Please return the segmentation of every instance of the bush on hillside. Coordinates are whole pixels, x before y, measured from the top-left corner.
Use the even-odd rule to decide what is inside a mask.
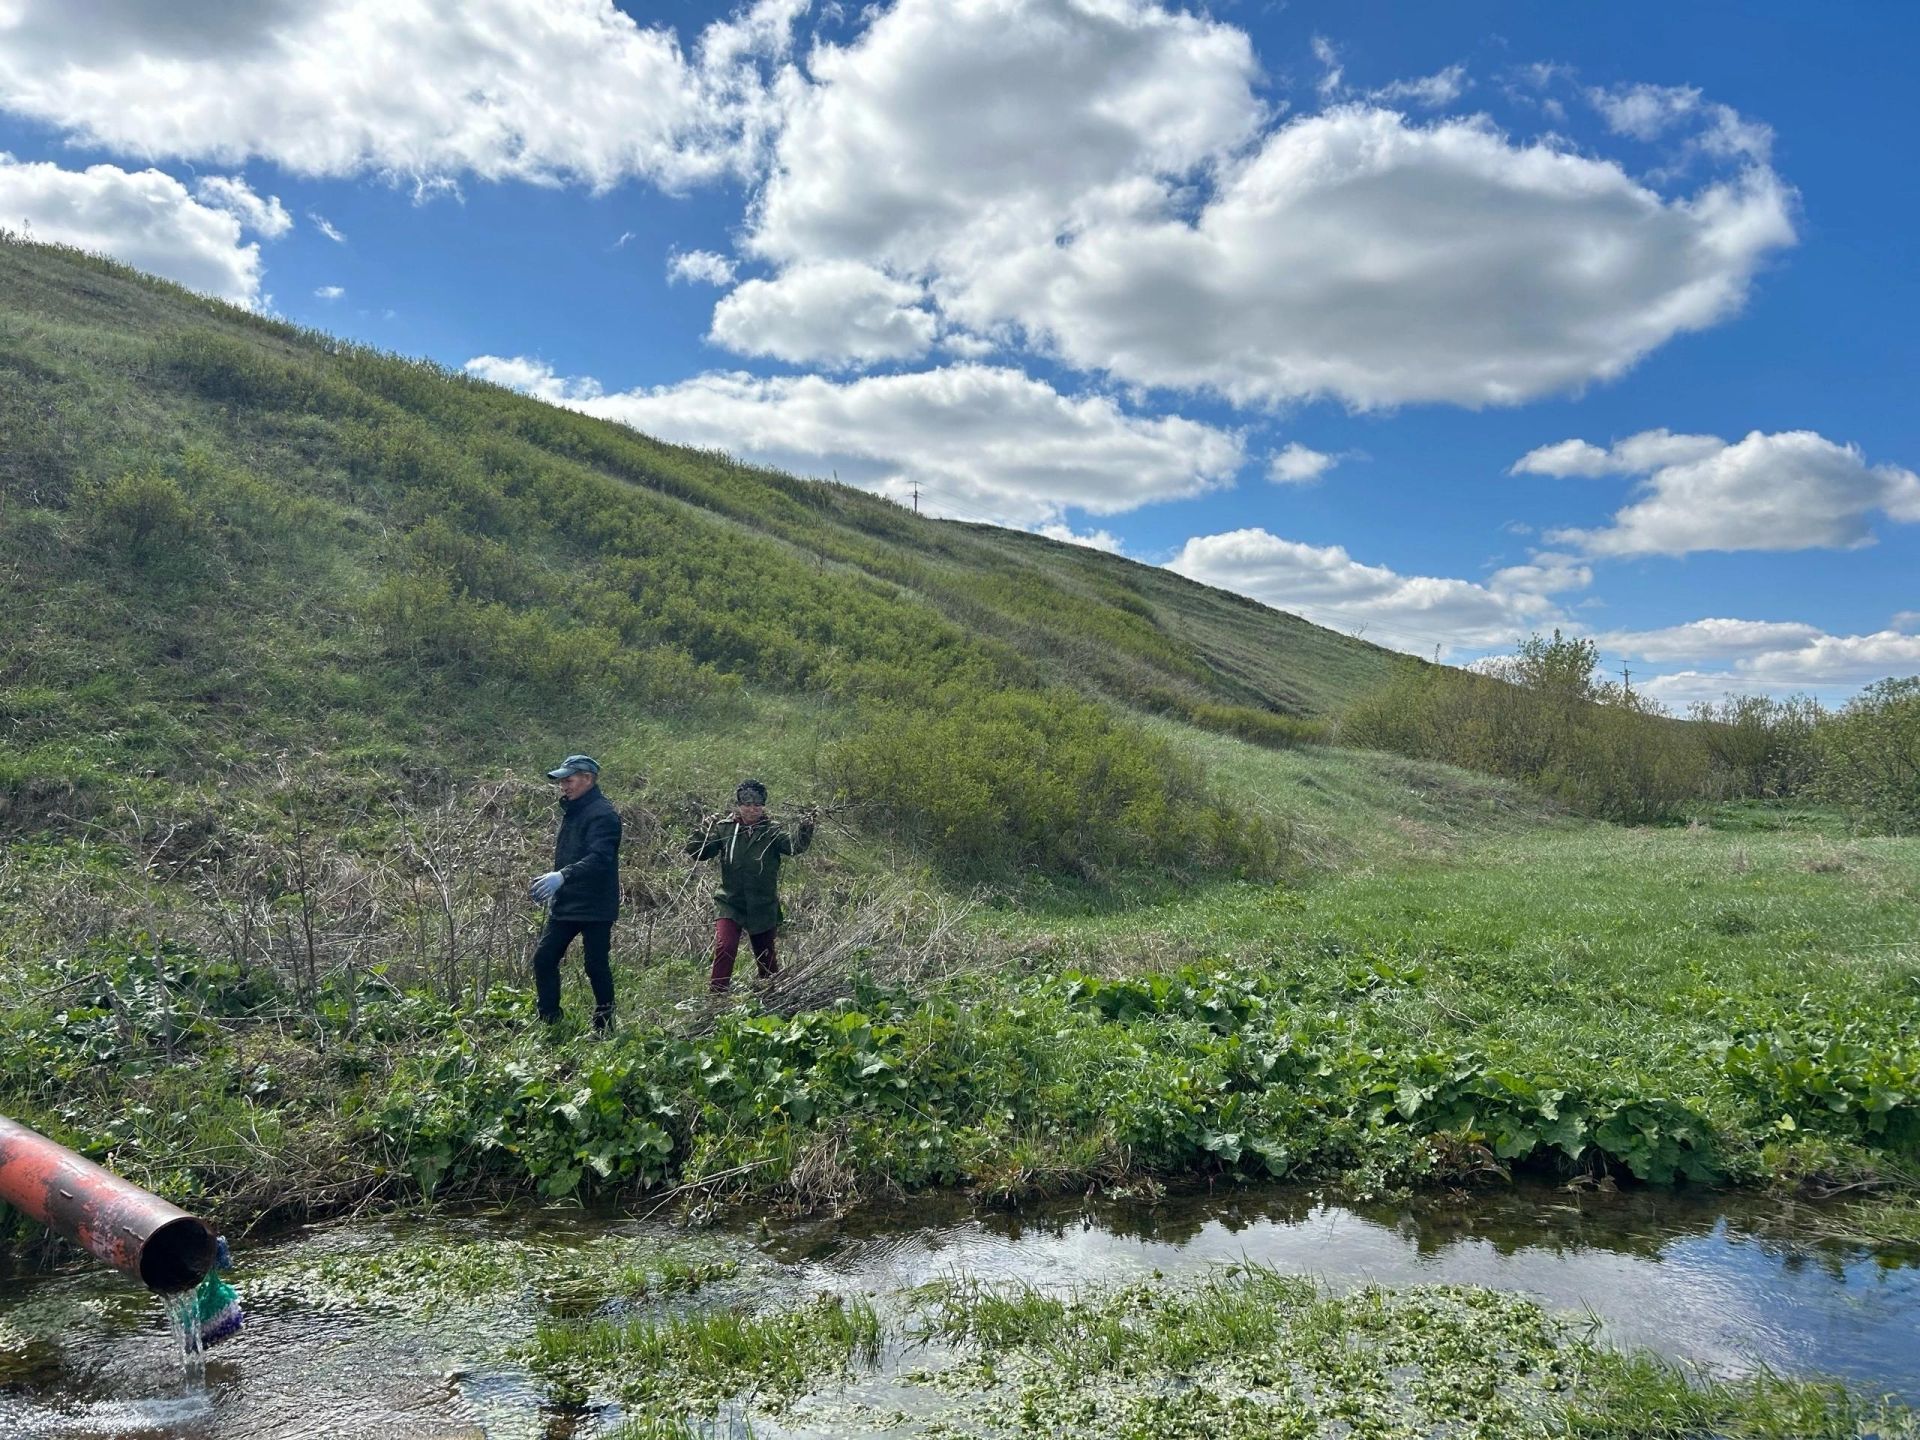
[[[1818,728],[1816,739],[1822,765],[1815,789],[1825,798],[1846,806],[1863,826],[1890,834],[1920,833],[1920,677],[1887,678],[1873,684]]]
[[[181,577],[198,568],[199,518],[177,481],[154,470],[124,474],[102,486],[92,498],[89,521],[91,539],[112,559],[157,578]]]
[[[1551,640],[1534,635],[1514,656],[1481,674],[1435,666],[1403,672],[1383,689],[1357,703],[1341,723],[1344,743],[1449,763],[1530,783],[1586,815],[1636,823],[1672,817],[1712,788],[1711,765],[1696,728],[1681,725],[1629,690],[1600,683],[1594,678],[1592,642],[1565,638],[1557,630]]]
[[[1193,701],[1178,707],[1187,720],[1199,728],[1232,736],[1273,750],[1331,743],[1331,728],[1327,722],[1258,709],[1250,706]]]
[[[1028,866],[1083,875],[1149,866],[1270,872],[1280,860],[1278,838],[1259,818],[1236,813],[1207,796],[1201,773],[1157,740],[1069,691],[1027,692],[950,692],[938,708],[869,705],[861,732],[836,744],[826,763],[837,786],[883,824],[933,846],[951,862],[966,867]]]
[[[1818,702],[1805,695],[1776,700],[1765,696],[1728,694],[1720,703],[1695,702],[1688,715],[1701,729],[1703,743],[1725,782],[1725,793],[1736,798],[1768,799],[1795,796],[1812,782],[1820,761],[1814,734],[1825,714]]]
[[[525,611],[458,592],[444,576],[416,573],[392,577],[376,588],[363,607],[390,656],[425,670],[449,671],[469,681],[492,678],[534,683],[557,695],[596,693],[662,706],[705,699],[736,688],[738,682],[704,667],[682,652],[667,646],[628,647],[616,631],[546,612]]]

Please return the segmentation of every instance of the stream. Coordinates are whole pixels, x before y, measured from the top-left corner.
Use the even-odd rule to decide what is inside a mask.
[[[203,1385],[189,1386],[157,1302],[99,1266],[0,1280],[0,1438],[151,1436],[198,1440],[312,1436],[527,1440],[594,1436],[618,1418],[612,1406],[559,1407],[513,1355],[555,1300],[523,1281],[449,1305],[379,1291],[382,1257],[395,1252],[487,1255],[493,1247],[590,1247],[622,1236],[716,1259],[733,1277],[717,1291],[680,1304],[761,1304],[830,1292],[871,1296],[877,1308],[927,1280],[963,1277],[1067,1291],[1156,1277],[1173,1280],[1241,1260],[1318,1278],[1331,1285],[1457,1283],[1524,1292],[1559,1313],[1592,1318],[1604,1338],[1733,1378],[1765,1368],[1786,1376],[1823,1376],[1920,1404],[1920,1256],[1793,1239],[1794,1211],[1769,1201],[1667,1192],[1573,1193],[1540,1187],[1381,1206],[1330,1203],[1297,1189],[1241,1188],[1137,1202],[1060,1201],[1014,1213],[980,1212],[959,1197],[933,1196],[840,1219],[741,1218],[692,1234],[661,1219],[564,1209],[341,1221],[234,1246],[247,1328],[207,1357]],[[763,1437],[841,1433],[756,1420],[751,1433]],[[373,1276],[371,1293],[351,1295],[314,1278]],[[891,1384],[884,1364],[850,1383],[872,1394]],[[745,1423],[722,1416],[713,1433],[744,1436]]]

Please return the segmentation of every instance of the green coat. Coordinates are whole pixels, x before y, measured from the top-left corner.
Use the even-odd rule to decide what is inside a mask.
[[[789,835],[779,823],[768,818],[749,828],[730,817],[687,841],[686,851],[699,860],[715,858],[719,861],[721,885],[714,895],[717,916],[735,921],[750,935],[775,929],[784,919],[776,891],[782,858],[803,853],[812,841],[812,826],[803,823],[796,835]]]

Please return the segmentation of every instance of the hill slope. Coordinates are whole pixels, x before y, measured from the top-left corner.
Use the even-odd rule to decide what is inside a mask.
[[[1081,767],[1034,772],[1029,801],[1043,807],[1096,773],[1167,768],[1166,754],[1113,730],[1109,703],[1285,742],[1412,661],[1149,566],[1011,531],[925,519],[863,491],[734,464],[437,369],[350,346],[216,303],[94,257],[11,241],[0,245],[0,600],[17,620],[3,639],[10,806],[17,823],[39,810],[28,791],[118,784],[130,774],[182,781],[211,778],[249,757],[289,748],[352,764],[430,763],[461,774],[598,735],[612,749],[636,719],[680,717],[676,734],[724,728],[785,695],[840,717],[842,731],[873,735],[878,712],[942,715],[978,704],[952,743],[977,749],[1029,731],[1053,755],[1084,752]],[[1120,795],[1142,832],[1166,823],[1170,799],[1142,781]],[[922,830],[952,840],[988,812],[927,815]],[[911,770],[911,754],[872,752],[863,758],[869,775]]]

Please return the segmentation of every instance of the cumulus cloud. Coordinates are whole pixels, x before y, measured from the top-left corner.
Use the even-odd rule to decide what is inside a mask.
[[[1410,80],[1399,80],[1369,92],[1369,98],[1391,105],[1411,104],[1429,108],[1441,108],[1454,102],[1470,85],[1464,65],[1455,63],[1432,75]]]
[[[1558,477],[1581,476],[1590,477],[1651,472],[1669,465],[1685,464],[1712,456],[1726,448],[1726,441],[1711,435],[1676,434],[1662,428],[1639,433],[1604,448],[1580,439],[1571,439],[1532,450],[1513,465],[1510,474],[1528,473]]]
[[[1152,502],[1189,496],[1230,483],[1243,459],[1239,435],[1177,416],[1149,418],[1129,414],[1104,395],[1067,396],[1017,370],[968,364],[915,373],[864,377],[841,383],[818,375],[765,378],[741,373],[711,373],[674,385],[607,394],[592,380],[564,378],[538,360],[482,356],[467,363],[468,372],[674,442],[724,449],[754,463],[820,476],[835,472],[841,480],[904,500],[916,483],[931,490],[924,511],[1022,526],[1059,523],[1069,507],[1091,514],[1117,514]]]
[[[848,46],[822,45],[809,58],[814,84],[795,99],[750,236],[755,252],[777,262],[856,257],[909,274],[922,268],[950,242],[1002,234],[1029,244],[1091,208],[1132,203],[1142,177],[1188,174],[1255,137],[1268,112],[1253,90],[1259,73],[1247,35],[1226,25],[1128,0],[1095,6],[1020,0],[899,0]]]
[[[673,186],[752,169],[778,113],[777,88],[792,81],[785,60],[802,0],[766,0],[701,32],[689,54],[670,29],[642,26],[607,0],[470,0],[450,6],[428,0],[196,1],[159,5],[126,0],[14,0],[0,8],[0,106],[62,129],[85,142],[126,153],[238,162],[254,156],[312,175],[386,174],[428,183],[462,176],[576,181],[604,188],[636,176]]]
[[[1353,633],[1391,648],[1425,654],[1438,649],[1443,658],[1458,652],[1509,646],[1540,627],[1567,623],[1552,593],[1586,583],[1586,572],[1577,566],[1516,567],[1497,573],[1483,584],[1460,579],[1409,575],[1355,560],[1342,545],[1316,546],[1275,536],[1260,527],[1188,539],[1167,568],[1200,582],[1240,593],[1327,627]]]
[[[1035,533],[1057,541],[1092,549],[1111,554],[1123,554],[1123,542],[1111,533],[1103,529],[1087,532],[1079,532],[1062,523],[1049,523],[1035,527]]]
[[[346,292],[343,287],[336,285],[327,285],[316,288],[314,292],[316,298],[330,302],[344,298]]]
[[[1676,667],[1636,682],[1643,692],[1674,708],[1735,693],[1783,695],[1808,691],[1834,701],[1879,678],[1920,671],[1920,636],[1904,633],[1897,617],[1891,628],[1868,634],[1834,635],[1806,622],[1708,618],[1651,630],[1602,632],[1593,638],[1603,653],[1644,660],[1653,666]]]
[[[1706,101],[1696,87],[1636,84],[1587,90],[1588,100],[1597,108],[1612,131],[1649,143],[1680,130],[1689,130],[1688,147],[1712,156],[1765,162],[1771,153],[1773,135],[1769,127],[1740,115],[1730,107]]]
[[[735,277],[735,264],[730,258],[715,252],[696,250],[672,254],[667,264],[669,283],[703,283],[715,285],[729,285]],[[623,245],[630,236],[630,232],[618,242]]]
[[[709,338],[735,352],[799,362],[812,360],[840,366],[917,358],[930,350],[938,327],[935,315],[921,306],[922,290],[857,261],[828,261],[791,267],[770,280],[748,280],[722,299],[715,308]]]
[[[242,242],[242,221],[230,208],[201,203],[178,181],[157,170],[130,171],[104,164],[73,172],[47,162],[21,162],[0,151],[0,224],[19,228],[39,240],[66,244],[102,253],[210,295],[248,306],[258,304],[261,273],[259,244]]]
[[[1654,430],[1633,436],[1605,450],[1578,439],[1542,447],[1516,461],[1515,472],[1560,475],[1644,474],[1637,499],[1617,512],[1608,527],[1554,531],[1548,538],[1594,556],[1681,555],[1700,550],[1795,550],[1809,548],[1851,548],[1872,543],[1871,520],[1880,513],[1898,522],[1920,522],[1920,476],[1894,465],[1869,466],[1857,446],[1838,444],[1811,431],[1755,432],[1732,444],[1717,437]]]
[[[1317,480],[1338,463],[1339,457],[1311,449],[1297,442],[1292,442],[1269,458],[1268,479],[1281,484],[1306,484]]]
[[[225,210],[241,222],[242,226],[270,239],[283,235],[293,227],[293,220],[276,196],[262,198],[240,177],[206,176],[196,182],[194,193],[197,200],[210,207]]]
[[[1613,631],[1595,637],[1597,644],[1607,651],[1657,662],[1719,660],[1801,649],[1823,635],[1816,626],[1799,622],[1769,622],[1719,618],[1708,618],[1648,631]]]
[[[1332,394],[1362,408],[1417,401],[1504,405],[1617,375],[1675,334],[1712,325],[1740,307],[1759,261],[1793,237],[1787,192],[1770,173],[1753,168],[1684,200],[1666,201],[1611,163],[1535,145],[1517,146],[1480,120],[1416,126],[1394,112],[1352,107],[1294,121],[1278,130],[1190,222],[1177,216],[1130,218],[1088,228],[1072,240],[983,258],[969,285],[949,302],[965,319],[1013,318],[1075,365],[1151,386],[1211,389],[1240,404]]]
[[[1669,650],[1695,662],[1732,659],[1723,669],[1684,668],[1648,679],[1644,692],[1675,708],[1699,700],[1714,700],[1728,693],[1786,694],[1809,691],[1836,700],[1883,677],[1920,673],[1920,637],[1889,629],[1868,634],[1834,635],[1808,625],[1731,621],[1703,621],[1629,638],[1625,653],[1639,653],[1630,647],[1640,643],[1662,652]],[[1700,648],[1689,653],[1681,648],[1698,633]]]
[[[980,335],[1017,336],[1075,368],[1139,386],[1214,391],[1241,405],[1329,395],[1361,408],[1433,400],[1473,405],[1512,403],[1614,377],[1674,335],[1718,323],[1741,307],[1759,265],[1794,239],[1792,194],[1765,164],[1743,160],[1690,194],[1665,197],[1611,160],[1510,139],[1481,118],[1417,123],[1373,104],[1342,105],[1277,126],[1257,96],[1255,59],[1241,30],[1134,0],[1079,6],[1027,0],[900,0],[848,45],[819,47],[774,147],[770,176],[749,220],[746,248],[778,267],[851,260],[924,288],[943,321]],[[1447,72],[1406,86],[1437,103],[1465,76]]]
[[[1695,87],[1634,84],[1609,89],[1595,88],[1588,90],[1588,97],[1614,132],[1644,141],[1654,141],[1698,112],[1702,103],[1702,92]]]

